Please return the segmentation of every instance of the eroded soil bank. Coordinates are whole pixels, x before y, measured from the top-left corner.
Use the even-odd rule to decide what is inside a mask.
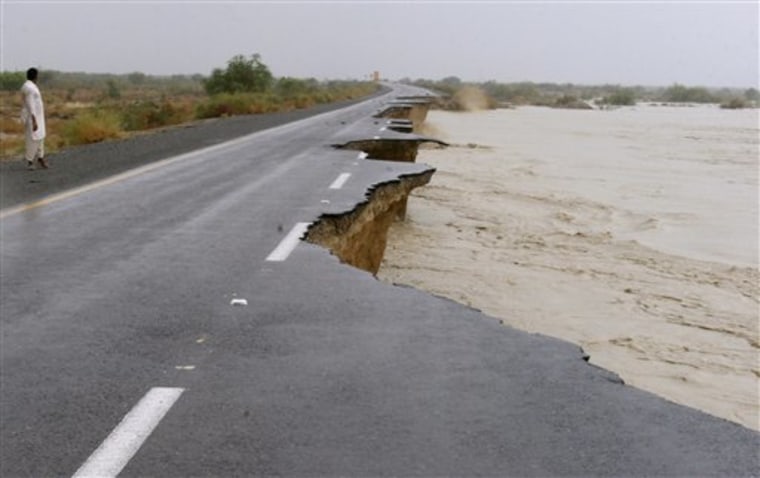
[[[386,246],[388,229],[395,220],[403,220],[406,214],[407,200],[412,190],[429,182],[435,171],[431,169],[419,174],[402,176],[399,180],[378,184],[368,192],[366,201],[359,204],[351,211],[336,215],[324,215],[308,229],[306,240],[327,248],[343,262],[375,274],[380,266]]]

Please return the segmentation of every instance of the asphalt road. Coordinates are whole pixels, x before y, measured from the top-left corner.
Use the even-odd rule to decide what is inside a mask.
[[[345,266],[323,249],[301,242],[281,261],[268,260],[295,225],[315,221],[321,214],[351,210],[372,185],[426,169],[424,165],[360,159],[355,151],[337,151],[328,146],[338,138],[382,134],[370,115],[395,96],[410,93],[402,89],[384,97],[167,159],[105,183],[34,204],[3,211],[0,226],[0,341],[0,476],[71,476],[78,471],[113,470],[121,476],[561,476],[758,476],[759,434],[621,384],[615,375],[586,364],[578,347],[557,340],[513,330],[474,310],[416,290],[383,284],[364,272]],[[330,189],[337,177],[351,174],[340,189]]]

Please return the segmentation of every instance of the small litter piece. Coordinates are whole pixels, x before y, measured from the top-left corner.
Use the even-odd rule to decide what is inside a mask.
[[[179,365],[174,367],[176,368],[174,369],[181,370],[186,370],[184,371],[194,370],[196,367],[193,365]]]
[[[231,300],[230,305],[235,306],[246,306],[249,304],[248,303],[246,299],[240,299],[236,298]]]

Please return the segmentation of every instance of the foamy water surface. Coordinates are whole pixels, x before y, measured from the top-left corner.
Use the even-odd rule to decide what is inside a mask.
[[[607,111],[576,111],[529,107],[477,113],[479,129],[464,125],[470,115],[452,116],[452,126],[468,132],[475,143],[501,148],[518,160],[531,162],[534,172],[542,177],[542,189],[556,191],[557,195],[575,195],[614,206],[620,216],[611,232],[667,252],[733,264],[758,267],[758,147],[759,141],[758,110],[726,110],[710,105],[689,107],[640,106]]]

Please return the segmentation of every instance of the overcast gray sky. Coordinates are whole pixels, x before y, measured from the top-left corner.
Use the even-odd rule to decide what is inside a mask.
[[[666,85],[676,82],[688,85],[758,87],[758,2],[497,2],[427,2],[377,1],[373,2],[137,1],[71,1],[1,0],[2,70],[24,70],[30,66],[66,71],[125,73],[138,71],[150,74],[209,74],[214,67],[223,67],[233,55],[259,53],[276,76],[315,77],[321,79],[364,78],[375,69],[388,79],[413,78],[438,79],[453,75],[469,81],[516,81]]]

